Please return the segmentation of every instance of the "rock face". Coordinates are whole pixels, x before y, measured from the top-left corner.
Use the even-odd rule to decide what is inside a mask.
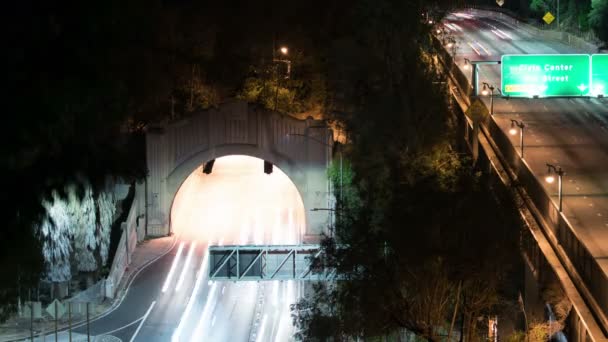
[[[43,253],[46,263],[46,280],[53,282],[64,282],[70,280],[75,272],[94,272],[107,263],[110,240],[110,232],[116,210],[116,196],[114,190],[117,189],[112,182],[108,182],[107,186],[95,194],[89,182],[83,181],[82,183],[68,186],[64,189],[64,196],[55,191],[50,200],[43,200],[43,205],[46,210],[46,215],[38,227],[43,245]],[[124,192],[122,188],[118,188],[120,196]]]

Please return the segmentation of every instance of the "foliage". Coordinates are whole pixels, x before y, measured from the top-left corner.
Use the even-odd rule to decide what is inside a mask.
[[[548,11],[553,11],[554,6],[553,1],[545,0],[531,0],[530,3],[530,9],[535,12],[542,15]]]
[[[601,40],[608,43],[608,0],[592,0],[591,5],[591,9],[589,13],[589,24],[593,29]]]

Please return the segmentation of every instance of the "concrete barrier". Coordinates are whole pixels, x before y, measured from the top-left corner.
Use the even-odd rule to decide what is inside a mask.
[[[114,298],[119,285],[127,268],[131,261],[131,257],[136,247],[138,242],[142,241],[144,237],[143,229],[144,223],[142,215],[145,214],[145,201],[144,197],[145,191],[143,184],[136,184],[134,198],[126,220],[121,225],[123,232],[116,251],[110,271],[105,281],[105,296],[109,298]]]

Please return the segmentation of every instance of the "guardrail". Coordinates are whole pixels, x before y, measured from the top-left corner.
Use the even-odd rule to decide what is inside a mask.
[[[135,193],[132,204],[127,217],[126,221],[121,223],[121,227],[123,232],[116,251],[110,271],[106,279],[105,286],[105,296],[109,298],[114,298],[118,287],[122,279],[126,269],[131,261],[131,257],[136,246],[144,238],[142,234],[138,234],[141,230],[141,226],[139,217],[145,207],[142,204],[144,200],[144,190],[142,184],[135,184]]]

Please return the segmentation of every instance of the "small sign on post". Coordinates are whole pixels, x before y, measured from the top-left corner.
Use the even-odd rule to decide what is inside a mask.
[[[54,319],[60,319],[65,313],[65,306],[57,299],[54,300],[54,301],[50,303],[46,310]]]
[[[551,12],[547,12],[542,18],[544,22],[548,23],[546,24],[551,24],[555,19]]]

